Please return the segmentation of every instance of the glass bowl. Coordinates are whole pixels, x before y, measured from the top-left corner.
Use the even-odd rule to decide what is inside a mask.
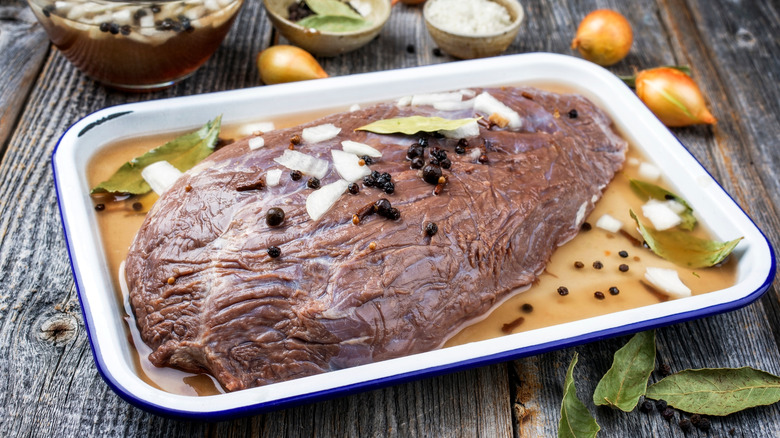
[[[152,91],[168,87],[190,75],[211,56],[223,40],[244,0],[180,0],[164,1],[60,0],[28,0],[29,5],[55,45],[69,61],[88,76],[110,87],[127,91]]]

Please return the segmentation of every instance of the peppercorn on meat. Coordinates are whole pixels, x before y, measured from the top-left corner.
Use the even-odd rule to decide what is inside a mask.
[[[582,96],[558,94],[526,87],[464,90],[454,99],[404,99],[327,117],[302,126],[262,133],[264,147],[249,148],[249,138],[222,148],[180,178],[155,204],[137,235],[125,263],[131,304],[143,339],[153,349],[149,359],[157,365],[211,373],[228,390],[237,390],[436,349],[457,331],[536,279],[556,248],[576,235],[583,221],[623,163],[627,146],[603,112]],[[431,134],[381,134],[355,129],[376,121],[415,115],[451,119],[479,118],[475,125]],[[356,156],[353,170],[364,177],[346,182],[334,162],[344,140],[367,145],[382,156]],[[308,142],[303,129],[331,124],[340,129],[335,137]],[[261,184],[265,173],[276,168],[285,171],[278,185]]]

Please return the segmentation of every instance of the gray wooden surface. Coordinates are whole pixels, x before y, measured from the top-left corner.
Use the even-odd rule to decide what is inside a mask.
[[[129,102],[257,86],[259,82],[254,55],[277,39],[258,0],[249,0],[225,43],[208,63],[191,78],[168,90],[151,94],[130,95],[108,90],[81,75],[52,47],[22,1],[0,0],[0,293],[0,436],[171,436],[466,436],[555,436],[565,370],[575,350],[581,355],[576,374],[580,399],[587,400],[611,361],[612,355],[628,338],[610,339],[524,359],[418,381],[262,415],[217,423],[185,422],[158,417],[131,406],[115,395],[98,375],[86,337],[58,215],[49,158],[59,136],[76,120],[102,107]],[[634,26],[635,44],[628,58],[610,69],[620,74],[664,64],[688,64],[707,97],[719,125],[672,130],[767,234],[775,249],[780,241],[780,54],[778,2],[753,0],[661,0],[640,2],[525,0],[526,22],[508,53],[543,51],[572,54],[568,46],[579,20],[589,11],[606,6],[624,12]],[[780,375],[780,282],[776,278],[771,289],[757,302],[735,312],[658,329],[658,361],[677,371],[688,368],[750,365]],[[433,55],[434,44],[423,26],[420,9],[399,4],[379,38],[358,52],[320,62],[331,76],[455,61]],[[712,419],[712,431],[684,434],[675,422],[666,422],[656,413],[620,413],[591,407],[607,437],[726,436],[763,437],[780,436],[780,404]]]

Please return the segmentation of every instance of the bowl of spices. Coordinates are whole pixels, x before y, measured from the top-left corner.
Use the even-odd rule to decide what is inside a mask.
[[[496,56],[504,52],[514,40],[520,28],[524,15],[523,9],[517,0],[428,0],[424,6],[423,13],[428,32],[441,50],[457,58],[468,59]]]
[[[312,54],[318,56],[330,57],[355,50],[367,44],[377,36],[390,16],[391,4],[389,0],[264,0],[264,5],[270,20],[277,31],[294,45],[302,48]]]
[[[244,0],[203,0],[143,1],[125,0],[121,1],[103,0],[28,0],[28,4],[48,34],[52,42],[68,60],[88,76],[110,87],[127,91],[150,91],[165,88],[192,74],[212,55],[222,42],[242,5]]]

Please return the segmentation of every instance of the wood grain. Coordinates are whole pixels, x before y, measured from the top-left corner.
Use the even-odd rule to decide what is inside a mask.
[[[0,144],[7,144],[0,170],[0,375],[0,436],[127,436],[131,437],[250,436],[437,436],[505,436],[528,437],[555,436],[566,367],[575,351],[581,356],[575,372],[578,393],[602,426],[601,437],[684,436],[780,436],[780,405],[755,408],[723,418],[712,418],[712,432],[683,433],[675,422],[667,422],[656,412],[627,414],[593,406],[589,401],[597,382],[611,364],[612,355],[629,337],[610,339],[519,360],[407,383],[266,414],[215,423],[171,420],[142,411],[117,397],[98,375],[85,331],[59,220],[49,159],[58,137],[75,121],[100,108],[123,103],[250,87],[260,85],[254,55],[273,42],[280,41],[266,19],[260,2],[247,2],[228,38],[207,64],[189,79],[167,90],[149,94],[126,94],[109,90],[80,74],[55,50],[48,51],[46,39],[20,1],[0,0]],[[676,128],[673,132],[753,218],[776,248],[780,240],[780,89],[776,86],[780,60],[776,28],[778,17],[776,2],[665,0],[646,2],[540,0],[523,2],[527,21],[507,53],[543,51],[575,55],[568,46],[580,19],[594,8],[607,7],[622,11],[634,25],[635,43],[629,57],[609,70],[621,74],[665,64],[689,64],[719,120],[717,127]],[[776,279],[764,299],[734,312],[658,329],[658,361],[677,371],[688,368],[750,365],[780,375],[780,282]],[[435,44],[425,31],[420,8],[398,5],[379,37],[368,46],[346,56],[319,59],[329,75],[336,76],[446,62],[457,68],[455,59],[434,55]]]
[[[34,82],[38,77],[40,67],[49,47],[48,38],[40,25],[24,1],[0,1],[0,66],[2,66],[2,79],[0,79],[0,158],[3,154],[9,137],[12,132],[27,95]]]

